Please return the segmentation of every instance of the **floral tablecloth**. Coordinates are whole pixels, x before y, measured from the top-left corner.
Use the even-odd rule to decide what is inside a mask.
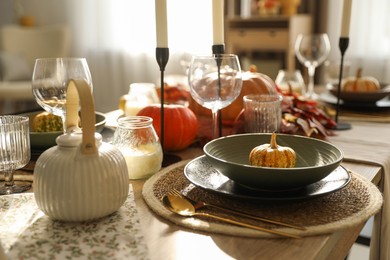
[[[79,223],[69,223],[58,221],[53,221],[41,211],[38,208],[32,193],[17,194],[4,196],[0,196],[0,238],[1,244],[6,256],[10,259],[42,259],[43,255],[45,259],[148,259],[148,253],[134,201],[132,186],[130,186],[129,196],[123,206],[116,212],[104,218],[94,221]]]

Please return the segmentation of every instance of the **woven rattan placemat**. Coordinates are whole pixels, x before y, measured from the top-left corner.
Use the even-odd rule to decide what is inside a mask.
[[[161,199],[170,189],[174,188],[186,191],[189,197],[222,206],[226,206],[248,212],[252,214],[306,227],[305,231],[282,227],[258,221],[234,217],[240,220],[267,228],[276,229],[302,236],[308,236],[328,233],[362,223],[379,211],[383,202],[382,195],[375,185],[355,173],[352,173],[352,180],[345,188],[325,196],[299,201],[276,202],[241,199],[229,197],[210,191],[205,190],[190,183],[183,174],[184,168],[188,161],[182,161],[166,168],[150,178],[144,185],[142,193],[145,201],[156,214],[176,224],[192,229],[202,231],[248,237],[276,237],[274,235],[227,224],[211,219],[202,218],[182,217],[172,213],[163,206]],[[205,208],[203,211],[229,217],[231,216]]]

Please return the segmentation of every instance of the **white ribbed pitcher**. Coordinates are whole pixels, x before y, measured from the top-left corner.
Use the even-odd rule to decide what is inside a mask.
[[[118,210],[126,200],[129,191],[128,174],[125,159],[120,151],[112,145],[102,141],[101,135],[95,132],[95,122],[93,97],[87,83],[83,80],[72,80],[68,83],[66,102],[66,126],[67,132],[56,139],[57,145],[45,151],[37,160],[34,171],[34,194],[37,205],[45,214],[54,219],[65,221],[86,221],[104,217]],[[82,132],[78,127],[79,123],[78,110],[81,103],[81,118]]]

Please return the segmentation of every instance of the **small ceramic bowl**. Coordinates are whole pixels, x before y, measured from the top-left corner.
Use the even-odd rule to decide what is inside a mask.
[[[32,112],[21,114],[27,116],[30,118],[30,143],[32,148],[35,149],[46,149],[55,145],[56,145],[56,138],[63,133],[61,131],[47,132],[37,132],[31,131],[32,127],[32,123],[35,116],[44,111],[34,111],[36,112]],[[103,129],[106,122],[106,118],[104,114],[99,112],[95,112],[96,120],[96,125],[95,123],[96,131],[100,133]]]
[[[280,134],[277,135],[277,141],[278,145],[291,147],[295,151],[297,156],[296,165],[294,168],[278,168],[251,166],[249,162],[249,155],[252,149],[259,145],[269,143],[271,138],[271,134],[242,134],[223,137],[208,142],[204,147],[204,153],[210,162],[219,172],[238,183],[247,187],[258,189],[275,190],[285,190],[299,188],[316,182],[324,178],[337,168],[340,164],[343,158],[343,152],[335,146],[327,142],[320,140],[301,136]]]

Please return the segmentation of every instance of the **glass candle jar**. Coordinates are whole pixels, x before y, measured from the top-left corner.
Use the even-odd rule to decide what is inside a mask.
[[[125,111],[124,111],[126,116],[136,116],[139,111],[143,108],[151,104],[159,103],[159,100],[155,85],[152,83],[131,83],[129,89],[129,93],[128,93],[125,105]]]
[[[118,126],[114,134],[113,143],[123,154],[128,168],[129,179],[140,179],[149,177],[161,169],[163,154],[160,142],[152,124],[152,118],[143,116],[129,116],[118,119]]]

